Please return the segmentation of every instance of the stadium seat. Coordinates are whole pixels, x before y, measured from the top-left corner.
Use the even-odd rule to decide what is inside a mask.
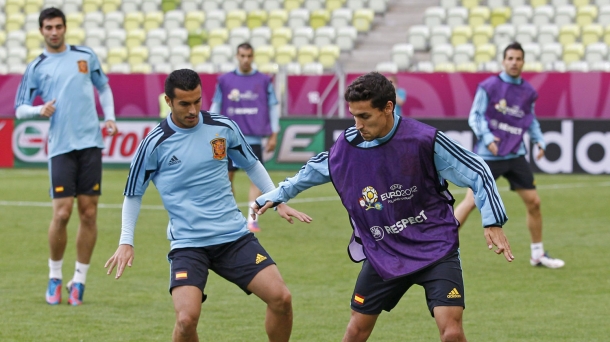
[[[544,71],[544,68],[542,63],[538,62],[525,62],[522,70],[525,72],[540,72]]]
[[[496,54],[496,45],[490,44],[484,44],[475,47],[475,53],[474,60],[476,63],[480,63],[492,61],[495,58]]]
[[[23,30],[27,32],[31,30],[38,30],[39,28],[39,23],[38,21],[39,13],[33,13],[31,14],[27,14],[25,18],[25,21],[23,25]],[[1,20],[6,17],[2,17],[1,19],[0,17],[0,31],[4,26],[4,21],[6,20]],[[0,15],[4,16],[4,12]]]
[[[374,17],[374,11],[367,9],[362,9],[354,12],[352,24],[357,30],[359,32],[368,32],[372,24]],[[375,2],[377,1],[372,1]]]
[[[100,10],[102,4],[102,0],[83,0],[82,2],[81,9],[82,7],[82,12],[85,13],[95,12]]]
[[[163,22],[167,30],[175,28],[173,27],[168,27],[168,23],[174,23],[174,18],[172,13],[176,11],[167,12],[165,16],[165,21],[163,12],[159,11],[155,11],[153,12],[149,12],[145,14],[144,19],[142,26],[145,31],[149,31],[153,29],[156,29],[160,27]],[[180,22],[180,25],[174,27],[182,27],[184,23]],[[172,17],[168,17],[171,13]],[[182,12],[180,12],[182,15],[183,16]]]
[[[502,68],[501,64],[497,61],[493,60],[493,61],[478,63],[478,68],[476,68],[480,71],[485,71],[495,73],[501,72]]]
[[[212,48],[212,52],[210,58],[211,62],[215,64],[219,64],[228,62],[232,60],[234,55],[234,50],[228,45],[219,45]]]
[[[0,66],[6,64],[3,62],[5,62],[7,55],[7,51],[6,47],[5,47],[0,44]],[[0,42],[1,44],[1,40]]]
[[[267,21],[268,16],[266,11],[260,10],[254,10],[249,12],[248,11],[246,22],[248,28],[252,30],[252,29],[263,26]]]
[[[151,49],[156,46],[164,46],[166,42],[167,38],[167,31],[162,28],[158,28],[160,29],[155,29],[148,31],[146,39],[145,44],[149,49]]]
[[[112,30],[123,29],[124,16],[124,12],[120,12],[116,11],[118,12],[110,12],[105,14],[105,17],[103,22],[103,26],[107,31],[107,32]]]
[[[610,5],[610,0],[593,0],[593,3],[599,7],[602,6],[606,5]]]
[[[218,28],[210,31],[209,34],[208,43],[212,49],[217,46],[222,45],[226,43],[229,37],[229,30],[225,28]]]
[[[496,8],[506,7],[506,4],[504,0],[488,0],[487,3],[489,8],[492,10]]]
[[[522,44],[530,43],[535,42],[538,32],[538,27],[532,24],[522,24],[517,26],[515,40],[516,41]]]
[[[103,28],[92,28],[90,29],[85,30],[86,34],[85,36],[84,45],[91,47],[96,46],[105,46],[106,32]]]
[[[602,61],[600,62],[595,62],[591,64],[590,63],[589,70],[591,71],[595,71],[610,72],[610,62]]]
[[[374,13],[381,14],[385,13],[387,9],[387,0],[372,0],[374,1],[369,0],[368,5],[369,9],[373,11]]]
[[[480,25],[482,26],[475,27],[473,32],[472,39],[472,43],[475,45],[486,44],[490,42],[493,36],[494,31],[493,26],[489,25]]]
[[[298,48],[304,45],[308,45],[312,43],[314,35],[314,31],[313,28],[309,27],[300,27],[302,28],[295,29],[293,33],[292,44]]]
[[[220,10],[224,12],[222,9],[222,0],[207,0],[205,1],[198,1],[201,5],[201,9],[206,13],[213,11],[217,11]]]
[[[553,21],[555,13],[555,8],[552,6],[546,5],[535,7],[532,22],[533,24],[539,26],[551,24]]]
[[[101,10],[103,13],[107,13],[116,11],[120,10],[121,0],[102,0]],[[91,13],[96,13],[94,12],[93,12]]]
[[[106,38],[106,47],[109,49],[124,46],[126,38],[126,32],[122,29],[114,29],[116,30],[111,30],[107,31]]]
[[[561,60],[563,53],[563,46],[558,43],[551,43],[542,46],[540,57],[540,62],[544,64],[556,62]]]
[[[317,46],[311,45],[307,45],[300,47],[298,50],[297,57],[297,61],[302,65],[315,62],[317,61],[319,54],[319,49]]]
[[[466,25],[467,24],[468,14],[468,9],[464,7],[452,7],[454,8],[449,8],[447,11],[447,25],[451,27]]]
[[[567,64],[566,70],[572,72],[588,72],[589,70],[589,65],[587,62],[581,61],[577,61]]]
[[[128,55],[127,60],[130,65],[139,64],[143,63],[148,60],[148,58],[149,52],[147,47],[143,46],[134,46],[136,47],[129,48],[128,51]]]
[[[187,62],[181,62],[179,63],[175,63],[171,64],[173,70],[186,69],[193,69],[193,65],[191,63]],[[235,68],[231,62],[232,68],[227,71],[231,71],[235,70]],[[222,70],[222,64],[221,67],[218,69],[221,69],[221,72],[225,72],[223,71]]]
[[[160,8],[162,12],[166,13],[170,11],[176,10],[178,9],[180,4],[180,0],[162,0],[161,3],[161,8]]]
[[[24,74],[27,68],[28,67],[24,64],[22,63],[18,63],[16,64],[9,64],[7,67],[7,74]]]
[[[253,11],[262,10],[264,0],[244,0],[242,4],[242,8],[246,11],[249,12]]]
[[[283,0],[264,0],[262,9],[269,12],[275,10],[282,9],[283,7]]]
[[[161,0],[142,0],[142,2],[140,8],[142,12],[146,13],[161,10]]]
[[[606,5],[603,5],[599,7],[598,23],[604,26],[604,27],[610,25],[610,4]]]
[[[350,26],[346,27],[342,27],[338,29],[337,34],[336,43],[342,51],[351,51],[354,47],[354,43],[357,37],[357,31],[355,27]]]
[[[446,20],[446,12],[445,8],[438,6],[427,7],[424,13],[424,25],[429,26],[427,27],[432,27],[440,25],[444,25]]]
[[[10,65],[15,64],[24,64],[26,60],[27,54],[27,49],[22,46],[16,46],[12,47],[7,47],[7,51],[6,64],[10,66]]]
[[[519,6],[521,7],[514,8],[512,14],[511,22],[514,26],[519,27],[517,26],[528,24],[531,22],[533,15],[533,11],[532,7],[528,6]]]
[[[240,44],[247,42],[250,40],[250,29],[246,27],[239,27],[232,29],[229,34],[229,37],[228,42],[231,47],[236,48]]]
[[[340,54],[340,48],[336,45],[324,45],[319,50],[319,54],[318,61],[325,69],[329,69],[334,67],[338,58]]]
[[[434,72],[434,65],[432,62],[428,61],[419,61],[414,67],[414,71],[426,73],[430,73]]]
[[[428,43],[430,36],[430,28],[426,26],[420,25],[414,25],[409,28],[408,33],[408,43],[413,45],[414,49],[419,51],[423,51],[428,49]]]
[[[310,13],[310,20],[309,25],[315,30],[321,27],[326,26],[330,19],[330,12],[324,9],[320,9],[322,10],[317,10]]]
[[[142,29],[136,29],[127,32],[125,42],[125,48],[126,46],[129,50],[130,49],[137,46],[143,45],[144,42],[146,38],[146,33],[147,32]]]
[[[4,44],[6,40],[6,32],[0,30],[0,47],[5,47]]]
[[[552,5],[556,7],[558,7],[566,5],[574,1],[566,0],[550,0]]]
[[[169,49],[165,46],[154,46],[149,49],[149,55],[148,62],[153,65],[164,64],[162,63],[167,63],[167,62],[169,55]]]
[[[301,65],[298,63],[292,62],[284,65],[284,68],[287,74],[290,75],[300,75],[301,73]]]
[[[511,8],[507,7],[500,7],[492,9],[490,16],[490,21],[491,25],[495,27],[499,25],[505,24],[508,22],[511,17]]]
[[[96,11],[98,12],[91,12],[86,14],[84,18],[84,20],[82,26],[85,30],[88,30],[94,28],[103,28],[104,18],[104,16],[102,12]]]
[[[545,25],[539,26],[538,39],[538,43],[543,46],[547,44],[553,43],[557,42],[557,41],[559,34],[559,27],[556,25],[552,24],[549,24]]]
[[[393,74],[397,73],[399,69],[397,65],[395,63],[391,62],[381,62],[376,65],[375,70],[380,73],[386,73]]]
[[[326,0],[325,9],[330,12],[331,12],[337,9],[344,7],[345,1],[346,0]],[[385,0],[380,0],[383,1]],[[310,1],[312,0],[308,0]]]
[[[261,64],[258,68],[259,71],[266,74],[277,74],[279,71],[279,65],[276,63],[264,63],[266,64]]]
[[[209,37],[208,32],[202,29],[196,29],[198,30],[188,31],[187,44],[187,45],[191,47],[208,43]]]
[[[576,15],[576,9],[574,6],[570,5],[563,5],[565,6],[560,6],[556,8],[555,17],[555,24],[556,24],[561,27],[561,26],[568,25],[573,23]]]
[[[94,52],[98,58],[101,63],[105,63],[107,59],[108,51],[108,50],[106,47],[102,46],[92,46],[91,48]]]
[[[368,2],[365,0],[347,0],[346,3],[346,7],[352,10],[353,11],[361,9],[367,7],[364,5]]]
[[[114,47],[109,49],[108,52],[107,63],[111,66],[115,64],[125,63],[127,59],[128,53],[128,49],[123,46],[119,46],[121,47]]]
[[[473,62],[464,62],[466,63],[455,64],[455,71],[458,72],[471,72],[469,73],[477,72],[477,64]]]
[[[446,25],[440,25],[442,26],[437,26],[432,28],[430,38],[430,45],[432,48],[437,45],[447,44],[450,43],[451,31],[451,27],[450,27]]]
[[[165,13],[165,18],[161,17],[163,23],[163,27],[169,32],[175,29],[185,27],[185,13],[180,10],[174,10]],[[147,18],[151,13],[160,13],[162,16],[162,12],[151,12],[147,14]]]
[[[527,44],[522,44],[522,47],[524,51],[525,55],[524,61],[527,63],[531,63],[538,62],[541,52],[541,46],[537,43],[525,43]]]
[[[287,11],[291,11],[298,8],[302,7],[304,0],[284,0],[284,7]]]
[[[80,28],[72,28],[72,29],[66,31],[65,39],[66,43],[72,45],[83,45],[85,38],[86,34],[84,30]]]
[[[184,26],[189,32],[197,30],[202,28],[205,21],[205,12],[195,10],[197,11],[192,11],[186,12],[184,20]]]
[[[400,43],[393,45],[391,54],[392,60],[398,67],[401,70],[406,70],[410,67],[411,63],[414,53],[414,49],[413,45]]]
[[[535,9],[541,6],[544,6],[549,5],[549,1],[547,0],[531,0],[530,3],[531,6]]]
[[[505,24],[497,26],[495,29],[493,40],[494,44],[503,49],[506,46],[513,42],[516,32],[515,26],[511,24]]]
[[[4,10],[5,13],[9,16],[13,15],[15,13],[21,13],[24,5],[24,1],[18,0],[6,0]]]
[[[483,25],[489,22],[491,12],[488,7],[472,7],[469,14],[468,21],[468,25],[474,28],[478,26]]]
[[[288,20],[288,12],[282,9],[277,9],[275,10],[274,10],[269,13],[269,17],[267,22],[267,26],[271,29],[274,29],[279,27],[283,27]],[[307,18],[304,22],[308,21],[308,15],[307,13]]]
[[[39,31],[40,30],[31,30],[26,33],[25,40],[25,45],[28,50],[41,48],[43,46],[44,40],[42,36]],[[0,45],[3,45],[3,43],[0,38]],[[23,32],[21,31],[13,31],[16,32]]]
[[[276,49],[281,46],[284,45],[289,44],[289,43],[292,39],[292,31],[290,28],[286,27],[281,27],[272,30],[271,41],[271,45],[273,45]]]
[[[563,62],[567,64],[583,59],[585,50],[584,45],[579,43],[574,43],[572,44],[564,45],[563,56]]]
[[[455,46],[452,61],[455,65],[472,62],[474,57],[475,50],[475,46],[472,44],[463,44]]]
[[[66,25],[71,29],[76,28],[80,28],[84,20],[84,14],[80,12],[73,12],[75,13],[70,13],[65,15],[66,17]]]
[[[189,32],[185,29],[181,28],[177,28],[168,32],[167,46],[172,47],[176,46],[187,45],[188,33]]]
[[[307,26],[311,26],[309,25],[310,17],[310,12],[305,9],[298,8],[290,11],[287,22],[288,26],[293,29],[300,27]]]
[[[80,8],[82,3],[82,0],[64,0],[62,6],[63,13],[67,15],[73,13],[80,12]]]
[[[150,64],[146,63],[142,63],[134,64],[130,63],[130,73],[139,74],[150,74],[152,71],[152,67]]]
[[[314,45],[321,47],[321,46],[330,45],[334,44],[336,37],[336,28],[329,26],[320,27],[315,30]]]
[[[352,21],[353,19],[352,10],[347,8],[341,8],[333,11],[331,15],[330,25],[336,29],[343,27],[351,26]]]
[[[6,15],[5,13],[0,11],[0,32],[3,32],[2,28],[3,29],[6,23]],[[1,41],[0,43],[1,45]]]
[[[141,28],[144,20],[144,13],[140,12],[131,12],[125,14],[125,18],[124,20],[123,27],[127,32]]]
[[[37,14],[41,11],[44,1],[42,0],[26,0],[23,8],[23,12],[27,15],[28,14],[33,14],[31,13]]]
[[[595,22],[597,18],[598,14],[598,10],[597,6],[588,5],[586,6],[581,6],[577,8],[576,23],[581,26],[589,25]]]
[[[124,13],[127,13],[139,11],[142,3],[142,0],[123,0],[121,3],[120,11]]]
[[[220,10],[215,10],[213,11],[205,12],[207,16],[205,23],[205,28],[209,31],[213,30],[214,29],[223,28],[225,27],[225,23],[226,15],[224,11]]]
[[[321,75],[323,74],[323,70],[324,68],[321,63],[313,62],[309,63],[307,63],[302,66],[302,74],[309,75]]]
[[[598,62],[606,61],[608,58],[608,45],[601,43],[592,43],[594,44],[587,45],[585,51],[585,60],[590,64]]]
[[[225,22],[225,25],[228,30],[231,30],[237,27],[239,27],[243,26],[246,21],[247,15],[246,11],[241,10],[237,9],[229,12],[227,14]]]
[[[318,10],[326,8],[325,7],[325,0],[308,0],[303,2],[302,6],[306,9],[310,11]]]
[[[603,41],[608,45],[610,45],[610,25],[605,27],[604,32]]]
[[[292,62],[296,57],[297,52],[297,48],[295,46],[291,45],[282,45],[284,46],[277,47],[276,50],[276,54],[275,61],[280,65],[285,65],[288,63]]]
[[[434,72],[448,73],[452,73],[456,71],[455,66],[453,63],[449,62],[446,62],[442,63],[434,64]]]
[[[581,40],[584,45],[587,46],[591,44],[599,42],[603,34],[603,26],[598,24],[590,24],[582,27],[582,33]]]
[[[258,27],[252,30],[251,33],[251,37],[250,42],[252,46],[256,49],[257,47],[269,44],[269,43],[271,36],[271,29],[268,27],[262,26],[264,27]]]
[[[115,64],[110,64],[109,67],[109,73],[123,74],[127,74],[131,73],[131,69],[129,64],[127,63],[119,63]]]
[[[185,45],[177,45],[170,47],[170,51],[168,59],[168,62],[173,65],[177,64],[188,63],[191,52],[191,50],[189,46]]]
[[[229,12],[241,9],[243,1],[241,0],[223,0],[221,4],[222,9],[226,12]]]
[[[189,62],[194,65],[205,63],[209,60],[211,53],[211,49],[209,45],[198,45],[200,46],[195,46],[191,48],[191,50],[189,58]]]
[[[435,65],[441,63],[446,63],[451,61],[453,54],[453,46],[450,44],[440,44],[432,46],[431,54],[431,60]]]
[[[14,31],[8,32],[6,40],[4,45],[8,48],[20,47],[24,46],[24,44],[26,40],[26,32],[25,32],[21,30],[17,30],[19,31]]]
[[[211,63],[202,63],[194,65],[193,70],[194,70],[199,73],[210,74],[212,74],[216,73],[216,68],[215,64]]]
[[[575,7],[581,7],[586,6],[591,4],[592,0],[573,0],[573,3]]]
[[[480,0],[462,0],[461,3],[462,6],[469,9],[469,10],[475,7],[480,6]]]
[[[469,43],[472,37],[472,27],[470,26],[455,26],[452,31],[451,42],[452,45],[455,46],[464,44]]]
[[[558,39],[559,43],[560,43],[565,46],[576,42],[580,36],[580,26],[579,26],[575,24],[571,24],[569,25],[565,25],[560,28],[560,31]]]
[[[269,45],[262,45],[264,46],[259,46],[256,50],[254,54],[254,60],[257,65],[260,64],[264,64],[271,63],[273,60],[275,56],[275,50],[273,46]]]
[[[200,1],[196,0],[182,0],[180,4],[180,8],[187,14],[191,12],[197,11],[201,11]]]

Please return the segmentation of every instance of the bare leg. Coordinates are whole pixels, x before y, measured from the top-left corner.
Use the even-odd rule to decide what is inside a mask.
[[[247,289],[259,297],[267,304],[267,308],[265,322],[265,327],[270,342],[280,342],[289,341],[293,323],[292,300],[291,295],[282,278],[276,265],[270,265],[259,272],[249,284]]]
[[[368,315],[356,312],[357,311],[352,310],[351,317],[349,322],[344,336],[342,342],[356,342],[367,341],[371,334],[376,323],[376,321],[379,315]]]
[[[530,232],[531,238],[531,243],[537,243],[542,242],[542,219],[540,207],[541,205],[541,201],[535,189],[518,189],[516,191],[522,199],[527,209],[527,225]]]
[[[440,335],[440,340],[443,342],[465,342],[467,341],[465,336],[462,324],[463,307],[459,306],[439,306],[434,308],[434,314]]]
[[[67,197],[63,198],[52,199],[53,207],[53,216],[49,227],[48,236],[50,251],[50,259],[55,261],[62,260],[65,252],[67,241],[67,230],[66,228],[72,212],[73,202],[73,197]]]
[[[174,305],[176,317],[175,327],[173,331],[172,340],[175,342],[198,342],[197,328],[198,322],[200,316],[202,300],[202,293],[200,289],[194,286],[180,286],[174,288],[172,291],[172,297]]]
[[[465,198],[459,204],[454,210],[454,214],[456,218],[460,223],[460,229],[464,225],[469,215],[476,207],[474,199],[474,195],[472,189],[468,188]]]
[[[97,225],[96,221],[97,215],[97,208],[99,196],[81,195],[77,195],[78,210],[80,219],[80,223],[77,235],[77,262],[84,264],[90,264],[91,257],[94,249],[97,237]]]

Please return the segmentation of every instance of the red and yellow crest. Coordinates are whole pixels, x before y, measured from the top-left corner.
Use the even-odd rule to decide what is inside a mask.
[[[88,64],[86,60],[80,60],[76,63],[78,63],[78,69],[80,73],[88,73]]]
[[[226,156],[226,139],[224,138],[216,138],[210,141],[211,146],[212,144],[213,154],[213,158],[219,160],[223,160]]]

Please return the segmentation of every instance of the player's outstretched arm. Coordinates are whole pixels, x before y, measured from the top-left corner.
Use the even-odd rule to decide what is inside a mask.
[[[496,226],[491,226],[493,227],[484,228],[484,235],[488,245],[488,247],[491,251],[494,245],[498,248],[494,251],[497,255],[503,253],[505,257],[508,262],[512,262],[514,259],[507,237],[504,234],[502,227]]]
[[[134,250],[133,246],[126,244],[120,244],[113,256],[107,261],[104,267],[108,268],[107,275],[111,274],[116,265],[117,268],[115,279],[119,279],[125,270],[125,266],[131,267],[133,262],[134,256]]]

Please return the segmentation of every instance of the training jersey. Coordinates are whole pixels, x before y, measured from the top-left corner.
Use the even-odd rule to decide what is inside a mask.
[[[493,126],[497,127],[499,122],[489,122],[486,116],[490,103],[489,95],[483,86],[479,85],[472,106],[468,121],[477,139],[474,151],[485,160],[506,160],[525,155],[527,151],[525,144],[522,140],[516,149],[504,155],[494,155],[486,148],[490,143],[494,141],[494,135],[490,127],[490,123],[494,124]],[[528,109],[528,116],[531,116],[531,124],[525,129],[530,136],[531,141],[540,145],[543,150],[546,147],[539,123],[535,116],[535,103],[533,100],[531,104],[531,109]],[[530,87],[521,77],[515,78],[510,76],[505,72],[499,73],[499,79],[503,82],[521,86],[526,86]],[[510,110],[511,104],[502,102],[494,105],[506,112]],[[520,135],[526,134],[523,130]]]
[[[93,86],[100,89],[108,83],[108,79],[102,70],[98,59],[94,52],[89,47],[66,45],[66,50],[59,53],[50,53],[46,50],[29,64],[23,76],[16,95],[15,109],[24,104],[31,105],[36,97],[40,96],[45,103],[55,99],[55,112],[50,118],[50,124],[48,140],[48,158],[61,154],[92,147],[104,148],[95,102]]]
[[[406,101],[407,97],[407,93],[405,89],[401,88],[397,88],[396,90],[396,94],[397,98],[399,98],[403,101],[403,105],[402,106],[397,103],[395,105],[394,110],[394,114],[395,114],[402,117],[403,113],[402,109],[404,105],[404,101]]]
[[[232,193],[231,184],[228,177],[227,156],[242,168],[247,168],[259,162],[236,124],[226,117],[202,111],[199,116],[199,122],[195,127],[188,129],[179,128],[171,121],[171,114],[150,132],[140,144],[131,165],[124,196],[142,196],[152,180],[160,194],[163,204],[169,215],[169,223],[167,229],[167,237],[171,244],[171,248],[200,247],[230,242],[248,233],[244,216],[238,208]]]

